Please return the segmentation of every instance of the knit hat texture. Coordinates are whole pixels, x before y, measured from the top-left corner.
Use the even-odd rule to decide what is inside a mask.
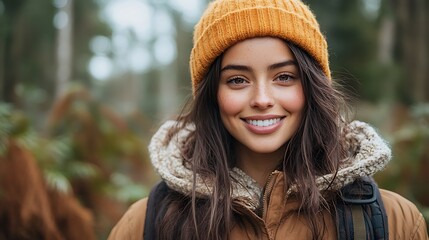
[[[198,85],[206,75],[210,66],[216,58],[231,46],[243,40],[256,37],[266,37],[268,36],[281,38],[290,41],[304,50],[312,56],[319,64],[321,68],[328,78],[331,79],[328,57],[327,43],[323,35],[320,30],[319,25],[314,15],[308,7],[299,0],[215,0],[208,5],[200,20],[195,27],[193,39],[194,46],[191,52],[190,65],[192,84],[194,95]]]

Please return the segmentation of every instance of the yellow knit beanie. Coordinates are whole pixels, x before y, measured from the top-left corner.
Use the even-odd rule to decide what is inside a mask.
[[[320,31],[319,25],[310,9],[303,3],[299,0],[213,0],[208,7],[195,27],[193,41],[194,45],[190,57],[190,67],[193,91],[195,95],[196,88],[205,76],[214,60],[228,48],[236,43],[249,38],[269,36],[285,39],[293,43],[303,49],[313,57],[319,64],[321,68],[328,78],[331,78],[328,59],[328,54],[327,43],[324,37]]]

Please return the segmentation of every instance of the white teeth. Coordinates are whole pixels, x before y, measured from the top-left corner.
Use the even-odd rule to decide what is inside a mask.
[[[247,120],[246,122],[249,124],[260,127],[266,127],[275,124],[281,120],[281,118],[273,118],[275,119],[258,120]]]

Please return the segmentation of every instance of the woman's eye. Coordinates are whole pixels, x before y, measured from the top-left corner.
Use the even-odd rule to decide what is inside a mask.
[[[243,84],[247,82],[244,78],[239,77],[235,77],[229,80],[228,81],[227,83],[237,85]]]
[[[281,74],[283,75],[278,76],[278,80],[284,82],[286,82],[292,80],[292,77],[291,76],[286,74]]]

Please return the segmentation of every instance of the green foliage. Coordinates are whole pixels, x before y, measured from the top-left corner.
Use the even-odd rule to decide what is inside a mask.
[[[404,116],[392,116],[392,118],[405,118],[404,123],[395,131],[391,134],[389,138],[392,145],[393,153],[394,157],[389,166],[385,171],[376,176],[380,185],[384,187],[392,190],[401,194],[415,203],[420,209],[429,224],[429,188],[427,188],[427,174],[429,170],[429,103],[423,103],[415,106],[410,109],[409,113],[405,112],[399,113]]]
[[[97,226],[98,232],[102,235],[109,231],[119,216],[113,214],[122,214],[124,209],[128,204],[148,195],[148,185],[152,184],[149,172],[144,168],[148,166],[146,144],[136,130],[131,132],[126,121],[122,119],[99,102],[91,98],[83,88],[75,88],[56,102],[43,131],[36,132],[32,123],[24,113],[15,109],[10,105],[0,103],[0,154],[6,154],[11,141],[28,151],[35,159],[49,188],[61,193],[72,193],[87,207],[91,208],[97,223],[101,218],[103,226]]]
[[[53,189],[57,190],[58,192],[65,193],[69,193],[71,189],[71,186],[69,180],[61,173],[57,171],[51,171],[47,169],[45,169],[44,174],[45,179],[49,186]]]
[[[67,192],[72,191],[72,182],[76,180],[87,182],[95,187],[94,191],[100,194],[106,194],[123,202],[135,201],[147,194],[147,188],[137,183],[128,176],[116,174],[109,175],[113,171],[126,167],[132,160],[141,165],[146,158],[145,145],[137,135],[127,130],[119,128],[101,112],[101,105],[95,102],[88,102],[82,99],[76,99],[64,113],[64,118],[57,122],[53,136],[42,136],[33,129],[29,120],[22,112],[13,109],[9,104],[0,103],[0,154],[5,154],[7,150],[9,141],[14,141],[32,153],[41,169],[48,186],[60,192]],[[94,146],[82,145],[82,141],[95,144]],[[103,177],[106,173],[108,177]],[[91,125],[83,126],[89,123]]]
[[[30,128],[29,121],[22,112],[16,111],[12,109],[11,105],[0,102],[0,156],[6,153],[8,146],[10,140],[14,140],[22,146],[28,148],[35,146],[37,142],[37,135],[35,131]]]
[[[114,191],[108,191],[109,194],[113,197],[123,202],[133,202],[139,199],[143,196],[147,195],[148,191],[148,187],[144,186],[140,184],[137,184],[125,174],[117,172],[112,174],[110,179],[112,183],[114,183],[118,188],[118,190]]]
[[[60,192],[68,192],[72,190],[71,181],[78,179],[90,179],[96,177],[98,173],[95,166],[93,164],[80,161],[72,158],[72,142],[69,136],[47,139],[39,139],[38,145],[31,149],[44,173],[45,179],[50,187]]]
[[[7,140],[13,129],[13,125],[11,121],[10,122],[11,113],[10,106],[5,104],[1,104],[0,107],[0,154],[3,155],[7,149]]]
[[[141,173],[135,178],[122,176],[121,180],[126,178],[126,184],[122,181],[115,180],[115,172],[126,169],[140,170],[147,160],[146,144],[138,134],[129,130],[127,122],[119,117],[113,112],[91,97],[87,91],[77,86],[57,101],[51,114],[48,129],[50,139],[57,140],[49,142],[45,149],[52,149],[44,159],[51,158],[60,173],[64,174],[69,179],[86,179],[86,185],[95,193],[106,194],[123,202],[130,202],[142,197],[147,193],[146,188],[142,185],[143,177]],[[135,181],[140,181],[139,185]]]
[[[61,192],[69,192],[71,189],[70,179],[79,178],[87,178],[96,176],[96,170],[91,164],[70,160],[71,144],[70,138],[65,137],[49,139],[38,135],[36,131],[30,126],[30,122],[26,116],[20,111],[13,110],[10,104],[0,103],[0,155],[5,154],[8,148],[9,141],[14,141],[20,146],[30,151],[38,161],[38,163],[44,174],[45,179],[50,187]]]
[[[411,121],[407,122],[402,128],[395,132],[392,139],[393,143],[400,143],[406,141],[412,141],[415,148],[415,154],[413,154],[413,157],[421,157],[426,149],[429,138],[429,103],[426,104],[422,103],[411,108]]]

